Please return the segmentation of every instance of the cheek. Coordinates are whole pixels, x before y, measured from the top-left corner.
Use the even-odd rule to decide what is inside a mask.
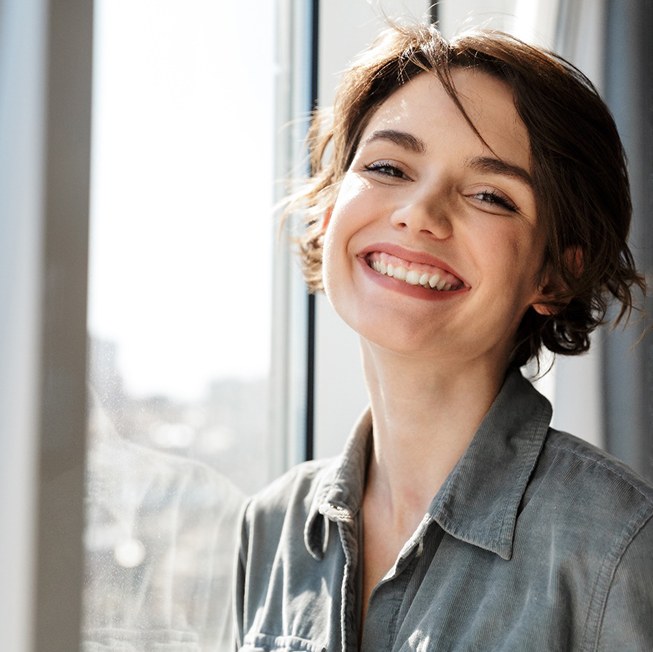
[[[360,203],[365,192],[370,186],[360,176],[352,172],[348,172],[343,178],[340,185],[332,210],[332,216],[338,218],[342,213],[347,214],[347,218],[351,218],[351,212],[358,202]]]
[[[338,275],[342,273],[344,263],[343,252],[340,235],[338,216],[335,211],[325,231],[323,242],[322,265],[322,277],[323,285],[326,295],[330,300],[334,289],[338,287]]]
[[[514,224],[508,228],[499,228],[486,228],[482,234],[477,232],[473,242],[474,255],[480,267],[485,269],[496,282],[515,289],[517,298],[524,294],[530,294],[531,290],[537,285],[543,257],[543,245],[540,240],[530,227],[516,228]]]
[[[360,183],[356,183],[346,177],[343,181],[333,206],[325,216],[325,221],[323,253],[323,266],[326,270],[331,259],[340,257],[345,251],[349,240],[359,227],[359,224],[363,218],[362,208],[365,202],[362,200],[363,190]]]

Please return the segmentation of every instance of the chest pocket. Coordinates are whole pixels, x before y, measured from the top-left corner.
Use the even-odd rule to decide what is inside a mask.
[[[244,644],[237,652],[327,652],[326,647],[319,645],[298,637],[288,636],[275,636],[262,634],[254,635],[250,634],[245,637]]]

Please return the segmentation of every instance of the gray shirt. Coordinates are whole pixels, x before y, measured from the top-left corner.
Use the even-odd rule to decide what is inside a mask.
[[[364,628],[360,631],[359,521],[372,428],[369,412],[356,426],[341,457],[331,462],[309,462],[292,470],[250,501],[244,516],[238,565],[235,605],[239,651],[364,651],[368,652],[452,650],[558,651],[581,650],[653,651],[653,489],[622,464],[577,438],[550,428],[551,406],[517,371],[510,374],[464,455],[434,498],[427,513],[371,596]]]

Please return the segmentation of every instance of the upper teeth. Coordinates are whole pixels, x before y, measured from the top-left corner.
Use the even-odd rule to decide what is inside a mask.
[[[398,265],[388,264],[376,260],[371,263],[372,268],[379,273],[386,275],[405,282],[412,285],[419,285],[439,290],[451,290],[452,284],[448,282],[437,273],[431,274],[409,269]]]

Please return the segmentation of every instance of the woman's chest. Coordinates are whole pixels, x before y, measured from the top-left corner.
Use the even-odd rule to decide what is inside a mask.
[[[371,592],[361,631],[360,602],[362,579],[357,557],[348,559],[342,552],[333,551],[311,568],[297,573],[276,571],[269,576],[269,583],[255,610],[245,636],[246,652],[299,651],[303,652],[334,651],[391,652],[457,650],[500,650],[507,651],[580,649],[587,608],[583,582],[569,576],[565,565],[551,565],[551,560],[503,559],[495,554],[456,540],[438,529],[394,565]]]

